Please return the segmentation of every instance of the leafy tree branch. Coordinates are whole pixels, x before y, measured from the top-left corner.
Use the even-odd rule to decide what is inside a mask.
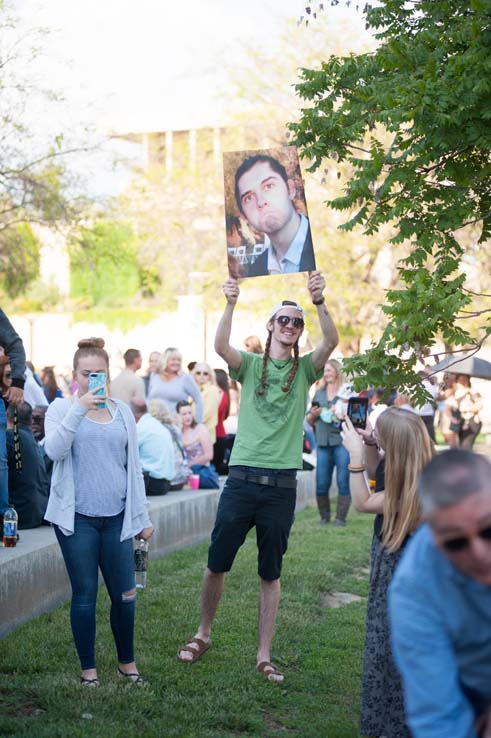
[[[366,353],[345,362],[349,372],[362,377],[361,382],[416,390],[414,368],[438,339],[451,346],[480,346],[491,330],[489,317],[470,331],[460,321],[464,318],[485,316],[490,309],[470,304],[481,291],[469,279],[467,263],[477,263],[477,247],[488,248],[491,234],[491,53],[491,3],[487,0],[464,1],[424,0],[417,2],[382,0],[376,6],[366,5],[363,12],[367,27],[372,30],[379,44],[374,52],[329,57],[318,69],[303,68],[296,89],[304,104],[300,121],[289,126],[313,172],[330,160],[348,164],[350,174],[341,181],[343,191],[326,201],[329,208],[347,213],[342,230],[360,229],[369,237],[390,224],[394,230],[389,242],[406,250],[398,266],[399,286],[388,291],[382,310],[388,321],[379,339]],[[470,243],[467,235],[456,235],[476,223],[480,228]]]

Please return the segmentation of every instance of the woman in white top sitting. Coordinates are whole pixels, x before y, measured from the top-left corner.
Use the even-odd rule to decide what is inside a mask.
[[[136,591],[132,537],[148,540],[154,531],[147,512],[144,484],[139,460],[135,421],[129,407],[120,401],[109,399],[105,387],[103,396],[96,394],[100,387],[89,390],[90,373],[104,373],[107,379],[109,362],[103,339],[88,339],[79,342],[73,361],[73,375],[78,387],[77,396],[64,399],[57,399],[49,406],[45,422],[45,451],[54,462],[49,502],[45,518],[53,523],[72,587],[71,626],[82,670],[81,683],[87,686],[100,686],[95,661],[96,604],[100,568],[111,600],[110,621],[117,651],[119,676],[140,687],[145,684],[135,664],[133,642]]]

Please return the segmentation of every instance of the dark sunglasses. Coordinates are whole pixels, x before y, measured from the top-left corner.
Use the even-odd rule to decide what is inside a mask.
[[[294,327],[298,329],[304,327],[304,319],[296,317],[291,317],[284,315],[280,315],[275,318],[276,322],[278,322],[282,327],[286,327],[291,322]]]
[[[449,539],[442,542],[442,546],[450,552],[461,552],[469,547],[471,539],[468,537],[456,537],[458,538]],[[477,532],[476,535],[481,539],[485,541],[491,541],[491,525]]]
[[[5,372],[3,376],[5,377],[3,378],[10,379],[12,375],[11,372]]]

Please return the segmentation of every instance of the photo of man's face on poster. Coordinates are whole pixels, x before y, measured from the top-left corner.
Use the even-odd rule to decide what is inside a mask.
[[[309,220],[298,156],[296,147],[283,147],[276,149],[224,153],[225,201],[228,266],[230,275],[236,278],[312,271],[316,268]]]

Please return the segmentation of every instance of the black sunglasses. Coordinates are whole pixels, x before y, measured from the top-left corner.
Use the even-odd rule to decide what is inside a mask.
[[[450,552],[461,552],[469,547],[471,539],[464,536],[446,540],[441,543],[443,547]],[[491,541],[491,525],[477,532],[478,537],[485,541]]]
[[[291,317],[284,315],[279,315],[275,319],[282,327],[286,327],[291,322],[294,327],[298,329],[304,327],[304,319],[296,317]]]

